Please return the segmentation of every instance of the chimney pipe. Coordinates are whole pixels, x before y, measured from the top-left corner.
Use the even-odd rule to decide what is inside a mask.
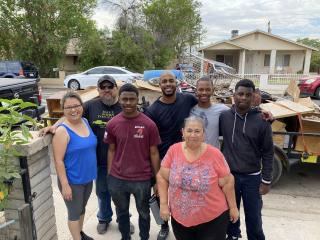
[[[271,33],[271,25],[270,27],[271,24],[269,20],[268,25],[268,33]]]
[[[231,38],[234,38],[238,36],[239,32],[239,30],[231,30]]]

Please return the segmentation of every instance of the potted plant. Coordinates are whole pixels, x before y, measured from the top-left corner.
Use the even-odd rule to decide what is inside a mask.
[[[1,106],[0,107],[0,177],[0,210],[3,210],[5,207],[6,200],[10,192],[14,179],[20,178],[20,173],[18,168],[14,165],[13,159],[22,155],[16,149],[16,145],[26,144],[32,137],[32,136],[29,130],[29,126],[37,126],[37,122],[33,119],[22,112],[24,110],[31,107],[36,107],[36,105],[32,103],[24,101],[20,99],[14,99],[10,100],[6,99],[0,99]]]

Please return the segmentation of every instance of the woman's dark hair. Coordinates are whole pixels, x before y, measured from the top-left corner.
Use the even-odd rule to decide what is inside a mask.
[[[237,90],[240,86],[248,88],[252,88],[254,92],[255,90],[255,86],[252,80],[248,79],[242,79],[238,82],[237,83],[235,87],[235,90]]]
[[[136,93],[137,97],[139,96],[139,92],[137,88],[133,85],[129,83],[128,83],[124,84],[124,85],[120,87],[119,92],[119,96],[120,96],[122,92],[132,92]]]
[[[62,98],[60,102],[61,108],[62,109],[64,109],[64,105],[66,100],[70,98],[74,98],[78,100],[83,107],[83,102],[79,94],[73,91],[68,91]]]

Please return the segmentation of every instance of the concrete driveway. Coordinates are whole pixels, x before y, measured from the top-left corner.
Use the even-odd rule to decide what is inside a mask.
[[[320,166],[314,165],[306,165],[302,166],[297,166],[293,167],[290,173],[284,175],[270,193],[264,197],[263,220],[264,229],[267,240],[320,240],[320,224],[319,220],[320,212]],[[96,217],[97,209],[97,199],[93,191],[88,204],[84,228],[85,232],[96,240],[112,239],[113,240],[120,239],[120,235],[115,221],[112,222],[106,234],[102,235],[97,235],[96,228],[97,221]],[[66,222],[66,209],[56,183],[56,176],[52,175],[53,180],[54,196],[58,234],[58,240],[64,240],[71,239],[68,230]],[[138,240],[138,216],[135,209],[134,199],[132,197],[131,202],[130,210],[133,215],[132,220],[136,228],[136,232],[133,236],[133,240]],[[156,239],[159,228],[152,219],[150,235],[150,239]],[[246,240],[244,224],[242,224],[243,240]],[[244,215],[242,211],[241,216],[242,223],[244,223]],[[169,240],[175,239],[171,231]]]

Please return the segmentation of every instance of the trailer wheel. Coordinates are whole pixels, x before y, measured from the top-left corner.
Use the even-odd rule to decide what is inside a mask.
[[[272,185],[275,185],[278,181],[280,178],[282,174],[283,167],[281,159],[281,155],[280,157],[277,153],[274,154],[273,171],[273,176]]]

